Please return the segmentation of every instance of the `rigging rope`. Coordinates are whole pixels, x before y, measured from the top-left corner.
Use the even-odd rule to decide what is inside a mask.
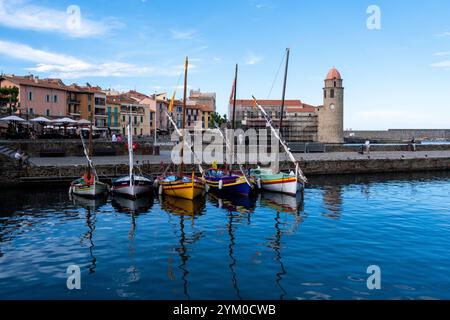
[[[287,53],[285,53],[281,61],[275,76],[269,92],[267,99],[270,99],[270,97],[272,93],[274,87],[277,80],[282,67],[287,55]]]

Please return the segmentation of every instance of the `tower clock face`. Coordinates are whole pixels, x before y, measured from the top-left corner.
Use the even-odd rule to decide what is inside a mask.
[[[329,106],[331,110],[335,110],[335,106],[336,105],[332,104]]]

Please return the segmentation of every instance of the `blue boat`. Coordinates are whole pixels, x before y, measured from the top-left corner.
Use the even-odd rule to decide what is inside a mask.
[[[228,173],[218,169],[209,169],[204,173],[203,178],[210,191],[215,192],[247,196],[251,194],[254,190],[254,181],[242,174],[232,173]]]

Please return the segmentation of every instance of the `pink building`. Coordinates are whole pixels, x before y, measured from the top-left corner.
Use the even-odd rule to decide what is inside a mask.
[[[0,87],[19,87],[19,113],[23,116],[36,117],[34,116],[62,117],[66,115],[67,101],[67,88],[61,80],[57,79],[40,79],[31,75],[29,76],[25,76],[3,75],[0,79]]]

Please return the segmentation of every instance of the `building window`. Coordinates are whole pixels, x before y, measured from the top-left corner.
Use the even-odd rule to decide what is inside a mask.
[[[46,109],[46,116],[50,116],[50,109]]]
[[[328,91],[324,90],[324,97],[326,100],[327,96],[327,92]]]
[[[57,103],[58,101],[58,96],[56,95],[54,95],[53,100],[54,103]]]
[[[122,122],[125,123],[126,119],[125,120],[125,116],[122,116]]]
[[[29,108],[29,114],[32,115],[34,114],[34,109],[33,108]]]
[[[134,135],[137,135],[137,128],[134,128]]]
[[[90,104],[89,106],[88,104],[88,111],[91,112],[91,108],[92,109]]]
[[[331,89],[330,92],[330,98],[334,98],[335,97],[335,93],[334,89]]]
[[[338,86],[337,85],[337,83],[338,82],[334,81],[334,87]]]
[[[105,106],[106,104],[106,99],[102,98],[95,98],[95,105]]]
[[[143,120],[143,116],[140,117],[140,122],[143,123],[144,121]]]
[[[143,129],[140,129],[140,134],[142,137],[143,133]]]
[[[123,126],[122,130],[122,134],[125,135],[125,128]]]
[[[33,92],[28,92],[28,100],[31,101],[32,101],[33,96],[32,93]]]
[[[46,95],[46,102],[49,103],[50,103],[50,95]]]
[[[137,116],[135,116],[134,119],[134,124],[137,125]]]

